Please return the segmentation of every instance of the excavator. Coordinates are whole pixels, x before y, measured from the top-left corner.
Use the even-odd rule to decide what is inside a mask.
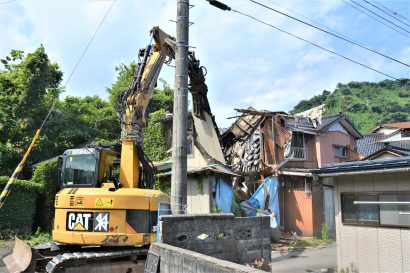
[[[17,238],[12,253],[2,259],[11,273],[26,272],[138,272],[143,264],[139,260],[147,254],[149,245],[156,240],[156,232],[159,215],[170,214],[170,197],[160,191],[153,190],[154,174],[152,164],[143,152],[141,129],[147,126],[151,99],[163,64],[169,63],[175,56],[174,45],[176,40],[158,27],[154,27],[150,32],[154,43],[139,51],[139,66],[128,89],[122,92],[118,99],[120,112],[121,128],[121,147],[96,145],[77,149],[68,149],[58,160],[58,184],[60,189],[55,198],[55,214],[52,233],[53,242],[30,247]],[[208,101],[206,97],[207,89],[204,70],[193,53],[189,53],[189,74],[190,78],[189,89],[193,96],[193,112],[200,118],[203,111],[210,112]]]

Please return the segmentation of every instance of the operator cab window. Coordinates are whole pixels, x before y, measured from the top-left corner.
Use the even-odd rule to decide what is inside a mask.
[[[82,155],[68,156],[65,166],[64,175],[63,181],[64,185],[90,185],[94,184],[95,178],[96,159],[94,155],[89,154],[87,155]]]

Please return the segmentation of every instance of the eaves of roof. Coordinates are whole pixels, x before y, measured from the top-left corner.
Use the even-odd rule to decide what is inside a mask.
[[[200,168],[188,168],[187,173],[190,174],[197,174],[209,172],[234,176],[242,176],[239,174],[234,172],[230,169],[224,166],[217,164],[213,164]],[[168,168],[169,167],[168,171],[159,173],[156,175],[161,176],[167,176],[171,175],[172,162],[171,165],[166,164]]]
[[[377,170],[384,170],[389,169],[400,168],[405,167],[410,168],[410,156],[406,156],[408,157],[403,157],[392,159],[374,160],[358,161],[342,163],[334,164],[321,168],[311,170],[312,174],[330,173],[349,172],[354,171]]]

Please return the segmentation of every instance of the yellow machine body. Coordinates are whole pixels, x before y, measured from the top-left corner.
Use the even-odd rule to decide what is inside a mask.
[[[155,230],[160,209],[169,214],[169,197],[160,191],[138,188],[142,177],[141,168],[141,158],[138,158],[138,150],[141,140],[138,136],[140,129],[147,126],[150,101],[161,69],[167,57],[173,58],[173,38],[156,26],[150,31],[156,44],[147,47],[143,63],[137,76],[138,80],[129,91],[123,101],[124,105],[124,113],[121,121],[122,135],[121,155],[108,149],[76,149],[66,151],[61,167],[62,190],[56,195],[55,204],[55,220],[52,235],[54,241],[67,244],[124,246],[149,244],[155,240]],[[113,178],[113,170],[117,170],[117,177]]]
[[[169,197],[160,191],[153,190],[121,188],[112,192],[113,187],[105,187],[103,188],[66,188],[62,190],[56,195],[55,208],[55,216],[54,227],[52,235],[54,241],[70,244],[87,245],[104,245],[117,246],[144,245],[149,244],[155,241],[155,228],[157,224],[158,214],[158,209],[162,204],[166,207],[169,202]]]

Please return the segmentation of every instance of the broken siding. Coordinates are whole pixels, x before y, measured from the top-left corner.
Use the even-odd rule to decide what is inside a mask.
[[[256,172],[260,171],[261,167],[261,163],[260,156],[261,152],[260,133],[259,128],[249,135],[249,137],[245,141],[233,143],[235,144],[227,150],[228,159],[231,163],[233,170],[239,172]]]
[[[202,147],[209,156],[222,164],[226,164],[225,160],[219,140],[219,137],[211,117],[210,117],[207,112],[203,113],[205,120],[200,119],[193,115],[193,119],[194,123],[196,141],[198,141]]]

